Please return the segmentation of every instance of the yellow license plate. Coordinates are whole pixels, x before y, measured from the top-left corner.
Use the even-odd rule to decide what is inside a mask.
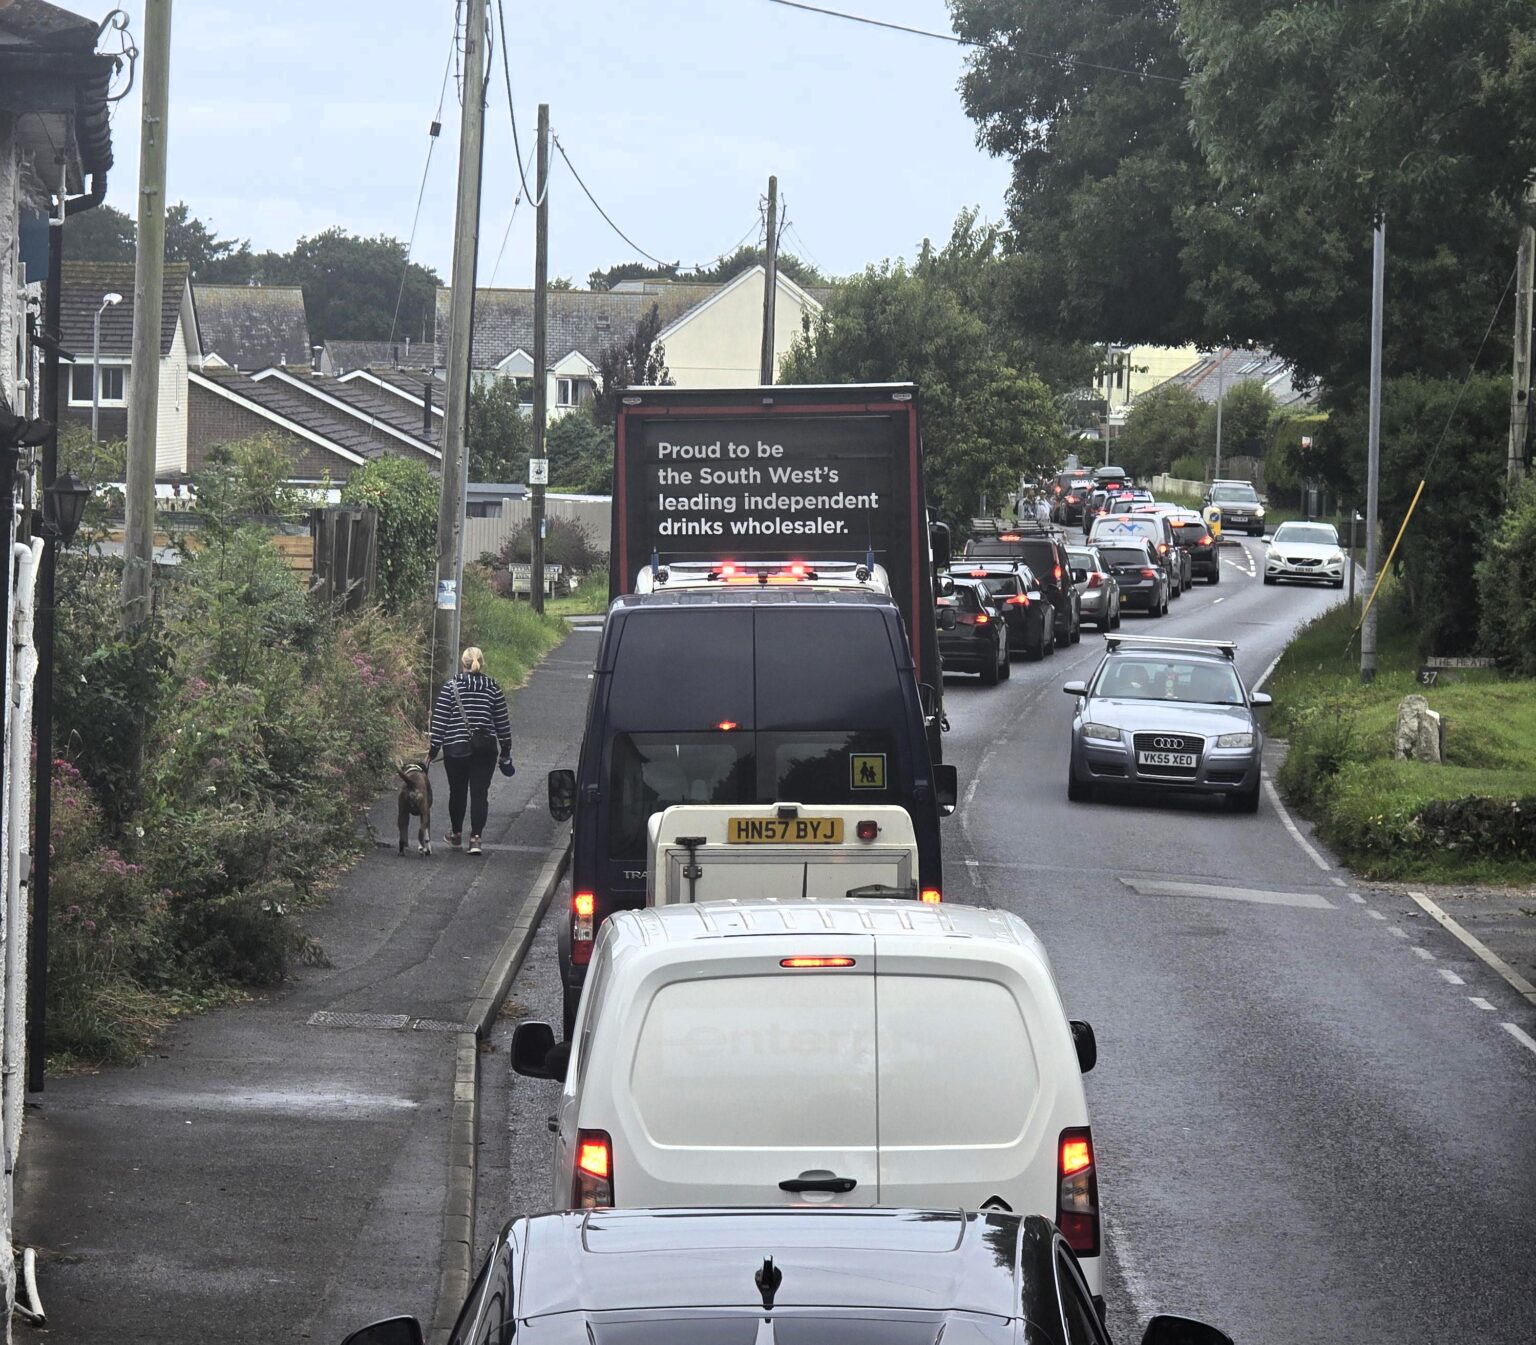
[[[733,817],[728,820],[727,842],[734,844],[841,844],[843,840],[843,819],[806,817],[794,818],[757,818]]]

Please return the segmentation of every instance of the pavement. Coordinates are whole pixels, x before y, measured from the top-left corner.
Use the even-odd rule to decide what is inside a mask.
[[[487,1010],[486,985],[516,969],[504,964],[515,922],[565,837],[545,807],[545,772],[574,758],[596,639],[574,632],[510,699],[517,775],[494,777],[484,856],[472,857],[446,848],[446,781],[436,769],[435,855],[396,854],[393,793],[381,797],[370,818],[379,842],[304,922],[329,965],[297,967],[274,993],[178,1024],[138,1067],[53,1079],[28,1104],[16,1188],[15,1241],[38,1249],[40,1289],[50,1340],[200,1345],[205,1342],[336,1341],[377,1317],[409,1312],[428,1324],[469,1250],[452,1246],[452,1196],[463,1161],[463,1030]],[[18,1325],[20,1342],[43,1333]]]

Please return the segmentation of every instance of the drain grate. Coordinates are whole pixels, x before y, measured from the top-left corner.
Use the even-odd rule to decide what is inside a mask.
[[[326,1011],[317,1011],[307,1020],[308,1025],[327,1027],[353,1027],[395,1029],[404,1029],[411,1019],[405,1014],[354,1013]]]
[[[420,1031],[457,1033],[472,1030],[462,1023],[427,1019],[417,1019],[410,1024],[414,1030]]]

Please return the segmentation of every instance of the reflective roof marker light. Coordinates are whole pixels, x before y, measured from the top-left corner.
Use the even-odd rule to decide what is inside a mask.
[[[941,891],[937,888],[923,888],[920,893],[920,900],[922,904],[940,904],[942,901]]]

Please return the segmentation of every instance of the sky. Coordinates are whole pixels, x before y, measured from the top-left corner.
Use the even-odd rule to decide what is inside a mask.
[[[504,0],[518,131],[525,156],[532,152],[538,102],[549,103],[551,128],[593,195],[638,247],[669,262],[706,263],[757,237],[768,176],[776,173],[788,223],[785,246],[835,275],[917,251],[925,236],[942,245],[962,207],[999,218],[1010,170],[979,149],[957,91],[966,52],[955,44],[884,31],[758,0],[592,0],[579,6]],[[254,249],[288,250],[297,238],[332,227],[409,239],[445,70],[447,91],[411,255],[449,279],[460,107],[450,62],[455,0],[269,0],[259,7],[214,0],[175,0],[172,33],[167,201],[183,200],[222,236],[249,239]],[[535,215],[526,202],[511,214],[519,183],[498,38],[486,122],[479,284],[531,285]],[[550,273],[585,285],[588,273],[638,255],[606,225],[552,149]],[[140,110],[137,87],[118,107],[107,203],[136,214]],[[941,32],[950,31],[944,0],[833,0],[832,7]],[[136,45],[143,46],[143,0],[122,0]],[[84,0],[61,0],[79,13]]]

